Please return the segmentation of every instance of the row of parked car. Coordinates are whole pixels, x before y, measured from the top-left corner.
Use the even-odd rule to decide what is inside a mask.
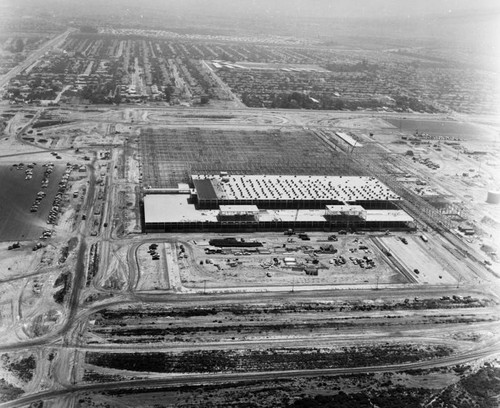
[[[39,191],[41,192],[38,192],[34,201],[30,209],[30,212],[37,212],[41,203],[41,202],[46,195],[47,194],[43,191]]]
[[[55,224],[60,210],[63,194],[65,193],[72,168],[72,165],[69,163],[67,163],[66,169],[64,172],[60,182],[59,183],[59,187],[53,202],[53,204],[48,216],[47,223],[50,224]]]

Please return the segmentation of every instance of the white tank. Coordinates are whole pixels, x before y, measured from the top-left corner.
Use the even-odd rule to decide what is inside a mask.
[[[486,202],[490,204],[499,204],[500,202],[500,191],[488,191],[487,199]]]

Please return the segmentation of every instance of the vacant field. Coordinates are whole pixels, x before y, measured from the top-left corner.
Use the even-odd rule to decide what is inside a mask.
[[[169,289],[168,281],[166,280],[167,268],[166,257],[164,248],[164,244],[160,244],[159,248],[154,249],[159,256],[159,259],[152,259],[152,255],[148,251],[150,250],[148,245],[144,244],[139,247],[137,251],[138,262],[139,264],[139,280],[137,286],[137,291],[144,291],[162,289]]]
[[[177,183],[190,181],[190,174],[225,171],[235,174],[327,174],[344,175],[355,174],[347,165],[343,155],[331,151],[327,145],[312,133],[305,131],[249,131],[203,130],[199,128],[176,129],[144,128],[141,132],[140,144],[143,170],[143,185],[155,187],[177,187]]]
[[[48,214],[51,208],[54,197],[58,189],[58,184],[64,170],[64,166],[55,166],[53,172],[50,176],[48,188],[44,189],[41,188],[41,182],[44,176],[44,168],[38,163],[33,170],[33,178],[30,180],[25,180],[25,171],[17,169],[11,166],[0,166],[0,241],[21,240],[19,241],[37,239],[43,230],[48,226],[46,222]],[[38,191],[44,191],[46,195],[41,202],[39,207],[39,211],[35,213],[30,212],[30,208],[34,201]]]
[[[427,133],[433,136],[441,136],[446,138],[448,137],[453,139],[457,138],[461,140],[493,140],[494,134],[493,136],[488,132],[481,128],[472,124],[463,122],[441,121],[420,120],[404,119],[387,119],[388,122],[404,131],[415,132],[417,129],[419,133]]]

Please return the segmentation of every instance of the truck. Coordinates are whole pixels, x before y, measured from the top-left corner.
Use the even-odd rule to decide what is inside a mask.
[[[264,245],[260,242],[256,241],[246,241],[242,239],[238,240],[235,238],[222,238],[220,239],[213,239],[209,241],[209,245],[216,247],[261,247]]]

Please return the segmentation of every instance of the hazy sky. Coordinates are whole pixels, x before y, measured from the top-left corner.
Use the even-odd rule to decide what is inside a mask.
[[[500,8],[500,1],[495,0],[378,0],[231,0],[232,7],[245,9],[251,5],[254,10],[263,10],[275,12],[292,13],[322,17],[333,17],[337,16],[344,17],[377,17],[400,16],[431,14],[442,14],[467,10]],[[205,5],[209,3],[224,7],[228,7],[228,1],[222,0],[191,0],[192,2]]]
[[[25,5],[29,7],[35,6],[46,7],[48,12],[53,7],[67,6],[71,7],[77,5],[90,10],[94,7],[115,5],[120,8],[129,7],[136,9],[159,8],[170,10],[174,13],[203,13],[227,15],[233,14],[257,14],[270,15],[324,17],[362,17],[366,18],[375,17],[410,17],[428,14],[440,14],[459,13],[470,10],[476,10],[489,11],[493,9],[500,11],[500,0],[0,0],[0,5],[16,8]]]

